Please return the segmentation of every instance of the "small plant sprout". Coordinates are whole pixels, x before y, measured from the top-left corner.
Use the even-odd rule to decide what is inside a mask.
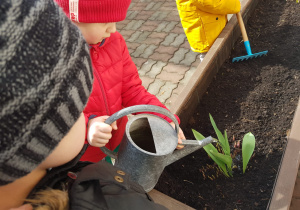
[[[220,144],[221,148],[221,152],[218,151],[216,147],[212,144],[209,144],[203,147],[204,149],[212,160],[216,163],[225,176],[230,177],[232,177],[232,162],[233,162],[231,153],[228,139],[226,129],[224,132],[224,136],[221,132],[217,127],[217,126],[212,116],[209,113],[210,120],[218,139],[215,140]],[[254,135],[250,132],[244,136],[242,144],[242,148],[243,168],[243,172],[244,174],[248,164],[248,163],[254,151],[255,145],[255,139]],[[192,131],[194,135],[197,140],[202,140],[206,138],[200,133],[192,129]]]
[[[254,135],[250,132],[244,136],[242,144],[242,150],[243,168],[243,172],[244,174],[247,167],[249,161],[253,153],[255,146],[255,139]]]

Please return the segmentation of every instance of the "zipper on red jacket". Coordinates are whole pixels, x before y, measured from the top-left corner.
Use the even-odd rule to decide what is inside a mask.
[[[102,82],[101,78],[100,77],[100,76],[96,70],[95,68],[95,71],[94,71],[97,78],[98,82],[100,86],[104,101],[106,109],[107,115],[111,116],[110,115],[110,114],[109,110],[106,96]]]

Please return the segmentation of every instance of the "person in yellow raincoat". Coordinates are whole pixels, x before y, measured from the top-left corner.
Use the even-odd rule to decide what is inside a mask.
[[[234,14],[239,12],[241,8],[240,0],[176,0],[177,6],[183,29],[187,37],[189,43],[191,47],[192,51],[200,53],[200,61],[202,61],[205,55],[208,51],[227,23],[227,14]]]

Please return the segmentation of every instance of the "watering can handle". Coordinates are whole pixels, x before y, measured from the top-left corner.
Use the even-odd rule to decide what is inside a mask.
[[[140,112],[153,112],[162,114],[169,118],[174,122],[175,126],[175,130],[178,135],[179,129],[179,125],[177,120],[171,112],[161,107],[153,105],[136,105],[134,106],[128,107],[121,110],[115,113],[105,120],[105,123],[110,125],[115,121],[129,114]],[[105,147],[100,147],[101,150],[107,155],[111,157],[116,159],[117,157],[117,153],[114,152]]]

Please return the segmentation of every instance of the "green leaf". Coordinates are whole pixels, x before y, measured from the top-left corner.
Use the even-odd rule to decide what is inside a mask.
[[[226,129],[224,132],[225,146],[227,149],[228,150],[224,153],[227,155],[231,155],[230,152],[230,148],[228,139]]]
[[[211,152],[211,151],[215,153],[219,153],[217,149],[211,144],[211,143],[207,145],[203,147],[203,148],[211,159],[216,163],[224,174],[225,176],[229,177],[225,163],[216,158]],[[194,135],[197,140],[202,140],[206,138],[200,133],[193,129],[192,130],[192,131]]]
[[[224,162],[228,167],[230,166],[231,168],[232,160],[231,156],[225,155],[217,152],[217,153],[212,150],[210,151],[212,155],[216,157],[216,158],[222,162]]]
[[[202,140],[206,138],[200,133],[193,129],[192,128],[192,133],[193,131],[194,137],[198,140]]]
[[[227,138],[225,141],[225,139],[220,131],[217,127],[215,122],[212,116],[209,113],[210,120],[213,127],[220,143],[223,150],[226,155],[230,155],[230,149],[229,144]],[[226,142],[227,140],[227,144]]]
[[[244,136],[242,143],[242,150],[243,168],[243,172],[244,174],[247,167],[249,161],[253,153],[255,146],[255,139],[254,135],[250,132]]]
[[[219,161],[224,163],[225,165],[225,169],[221,168],[223,169],[223,171],[229,172],[228,173],[232,178],[232,159],[230,155],[226,155],[219,153],[218,153],[211,151],[211,154]]]

